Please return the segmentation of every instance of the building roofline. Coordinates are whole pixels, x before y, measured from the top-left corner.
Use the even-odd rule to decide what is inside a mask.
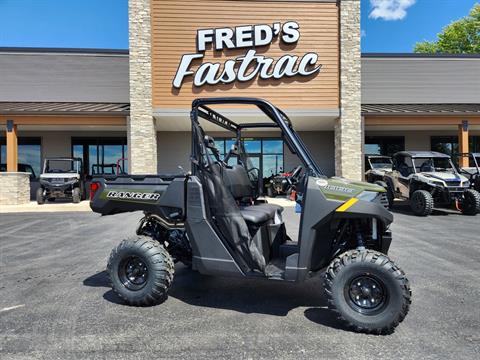
[[[435,54],[413,53],[362,53],[362,58],[480,58],[480,53],[478,54]]]
[[[0,53],[4,52],[5,53],[51,53],[66,54],[64,53],[73,54],[94,54],[125,55],[129,55],[129,49],[116,49],[76,48],[60,48],[26,47],[0,47]]]

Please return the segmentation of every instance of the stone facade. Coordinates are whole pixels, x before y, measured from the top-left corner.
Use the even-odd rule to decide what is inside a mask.
[[[152,85],[151,62],[151,35],[150,0],[129,0],[129,18],[130,84],[130,117],[127,123],[127,128],[129,155],[129,172],[133,174],[155,174],[157,170],[157,150],[155,121],[152,115]]]
[[[0,172],[0,206],[7,205],[16,205],[29,203],[30,199],[30,178],[28,173],[18,172]]]
[[[361,115],[361,55],[360,42],[361,38],[360,33],[360,0],[341,0],[340,5],[340,110],[341,117],[335,122],[335,165],[336,175],[355,180],[362,179],[362,150],[363,129]]]

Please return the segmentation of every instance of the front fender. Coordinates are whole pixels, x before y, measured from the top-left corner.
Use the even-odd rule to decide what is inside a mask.
[[[379,203],[365,201],[353,198],[338,207],[334,213],[334,219],[351,218],[375,218],[383,223],[386,229],[394,220],[393,214],[384,207],[378,204]]]

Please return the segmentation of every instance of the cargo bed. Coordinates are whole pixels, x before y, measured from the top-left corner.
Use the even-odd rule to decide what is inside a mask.
[[[93,176],[90,187],[91,194],[90,199],[90,206],[94,212],[104,215],[108,215],[125,212],[136,211],[143,211],[160,215],[165,218],[174,221],[178,221],[183,218],[185,211],[186,176],[182,174],[160,174],[158,175],[121,175]]]

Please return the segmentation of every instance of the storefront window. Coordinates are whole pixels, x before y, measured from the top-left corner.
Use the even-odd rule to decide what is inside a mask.
[[[450,155],[454,157],[459,151],[458,140],[458,136],[444,136],[440,137],[431,137],[431,150]]]
[[[405,150],[405,139],[402,135],[401,137],[395,136],[366,136],[365,139],[365,154],[378,155],[391,156],[397,152]]]
[[[480,153],[480,136],[471,136],[469,142],[469,146],[470,152]]]
[[[245,150],[248,154],[252,166],[259,169],[263,177],[267,177],[273,174],[277,174],[283,171],[284,156],[283,155],[283,141],[279,139],[269,139],[247,138],[242,141],[244,141]],[[224,139],[218,138],[220,139],[216,139],[216,145],[222,158],[228,153],[235,140],[230,138]],[[229,158],[229,165],[236,163],[236,158]]]
[[[262,162],[263,176],[268,177],[283,172],[283,141],[274,139],[262,140]]]
[[[87,175],[104,174],[117,174],[117,164],[118,162],[120,174],[128,172],[128,161],[126,158],[128,153],[127,142],[126,138],[72,138],[72,153],[74,157],[80,157],[83,161],[84,171]]]
[[[41,171],[41,137],[18,137],[18,157],[19,171],[25,171],[30,172],[29,168],[22,165],[30,165],[31,169],[33,169],[34,174],[37,179]],[[0,138],[0,164],[6,164],[6,138]]]

